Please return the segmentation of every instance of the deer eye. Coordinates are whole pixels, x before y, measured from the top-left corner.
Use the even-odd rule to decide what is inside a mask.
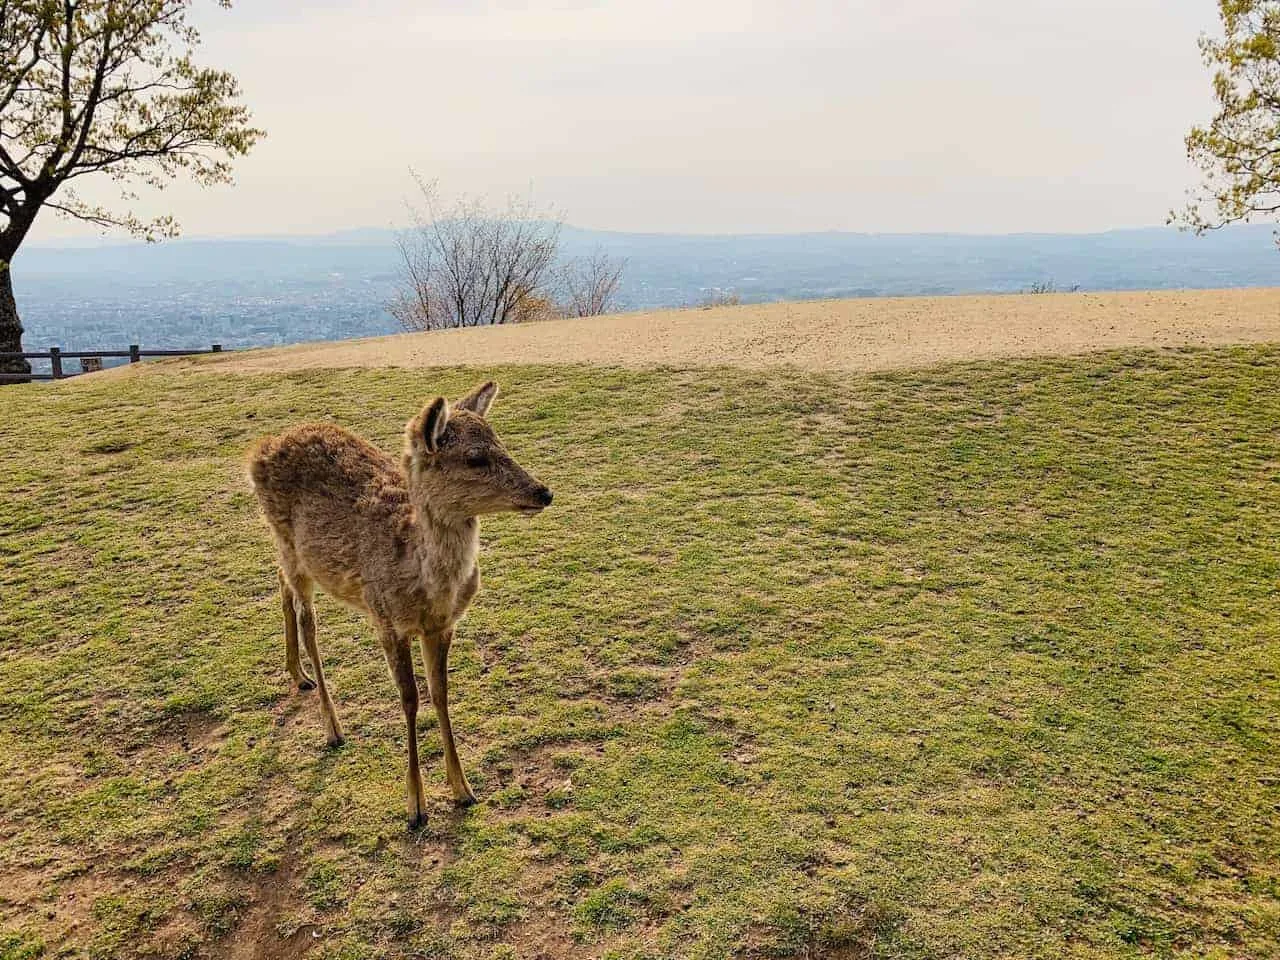
[[[466,465],[471,468],[476,469],[484,469],[490,467],[490,459],[486,454],[480,453],[470,453],[466,459]]]

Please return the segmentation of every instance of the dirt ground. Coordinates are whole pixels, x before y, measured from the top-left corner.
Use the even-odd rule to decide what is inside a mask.
[[[445,331],[254,350],[201,359],[165,362],[165,368],[216,369],[247,372],[323,368],[399,366],[403,367],[572,362],[630,367],[727,365],[751,368],[787,365],[816,370],[872,370],[917,367],[950,360],[1082,353],[1105,349],[1142,346],[1168,347],[1280,340],[1280,287],[1209,291],[1180,291],[832,300],[636,313],[512,326]]]

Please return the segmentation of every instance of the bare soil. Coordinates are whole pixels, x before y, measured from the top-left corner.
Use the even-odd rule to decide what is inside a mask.
[[[582,363],[628,367],[793,366],[806,369],[864,371],[915,367],[956,360],[1086,353],[1113,348],[1202,346],[1280,340],[1280,288],[1222,290],[831,300],[636,313],[498,327],[443,331],[265,349],[163,363],[162,368],[259,372],[320,368]]]

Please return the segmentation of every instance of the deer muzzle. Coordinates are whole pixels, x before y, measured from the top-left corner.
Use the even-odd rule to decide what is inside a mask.
[[[549,488],[545,486],[539,486],[533,496],[533,502],[518,508],[523,515],[528,516],[536,515],[552,503],[553,499],[553,495]]]

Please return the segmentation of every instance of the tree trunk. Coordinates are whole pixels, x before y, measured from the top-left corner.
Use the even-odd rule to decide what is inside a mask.
[[[19,352],[23,351],[22,340],[23,328],[18,314],[12,286],[12,280],[8,262],[0,260],[0,353],[9,352]],[[21,358],[0,358],[0,372],[7,373],[29,374],[31,370],[29,362]],[[0,384],[25,381],[5,379]]]

